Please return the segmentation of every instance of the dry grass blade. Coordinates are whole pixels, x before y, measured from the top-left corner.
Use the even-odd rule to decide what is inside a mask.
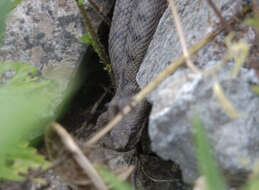
[[[195,184],[193,190],[208,190],[208,186],[206,182],[206,180],[204,176],[200,176],[195,182]]]
[[[189,53],[187,49],[187,46],[182,27],[179,16],[178,15],[177,10],[174,3],[174,0],[168,0],[173,16],[174,16],[177,32],[179,36],[183,52],[184,55],[188,66],[189,67],[195,72],[201,73],[205,73],[204,72],[198,69],[193,63],[190,57]],[[215,83],[214,88],[214,92],[220,104],[225,111],[228,115],[229,117],[233,118],[237,118],[241,117],[241,115],[237,113],[234,107],[230,101],[225,97],[222,89],[218,83]],[[232,49],[232,52],[235,51],[237,55],[236,56],[241,63],[236,63],[239,61],[236,61],[234,72],[234,76],[238,76],[237,75],[239,71],[246,59],[248,53],[242,56],[243,51],[244,52],[248,52],[249,49],[245,51],[243,47],[246,47],[243,43],[241,47],[241,44],[236,43],[234,47],[233,43],[228,49]],[[220,12],[215,5],[212,0],[207,0],[210,5],[213,9],[216,14],[220,19],[222,23],[222,26],[229,32],[230,32],[230,28],[227,24],[225,20],[222,16]]]
[[[171,74],[181,65],[183,64],[185,60],[185,56],[182,56],[173,62],[163,71],[150,83],[145,87],[137,94],[134,96],[130,104],[124,107],[121,112],[120,112],[102,129],[98,132],[89,140],[87,142],[85,145],[86,147],[90,147],[110,131],[123,119],[124,115],[128,114],[132,109],[134,107],[138,104],[153,90],[164,80]],[[203,39],[197,44],[192,47],[189,51],[191,56],[197,52],[217,35],[220,31],[216,31],[218,32],[212,33],[210,34]]]
[[[137,94],[133,97],[131,102],[126,106],[122,109],[122,111],[117,114],[104,128],[99,131],[85,144],[86,148],[88,147],[88,148],[95,144],[100,139],[116,126],[119,122],[123,119],[124,115],[128,114],[132,109],[134,107],[138,104],[151,92],[164,80],[176,70],[179,66],[183,64],[186,58],[182,56],[173,62],[164,70],[151,82],[145,87]],[[218,29],[204,37],[201,41],[196,44],[190,49],[188,51],[190,55],[190,56],[196,53],[209,42],[213,40],[219,33],[223,31],[224,27],[220,26]],[[227,23],[228,25],[239,22],[241,21],[236,18],[238,18],[242,17],[246,14],[251,11],[251,9],[247,7],[243,9],[231,18]]]
[[[219,18],[222,25],[228,33],[232,31],[231,30],[230,25],[228,25],[224,18],[219,10],[216,6],[214,2],[211,0],[207,0],[208,3],[211,7],[215,13],[218,18]]]
[[[60,137],[67,150],[71,153],[72,156],[78,164],[89,177],[92,182],[96,187],[99,190],[108,190],[108,188],[98,174],[95,169],[90,162],[86,157],[78,146],[74,141],[73,139],[60,124],[56,123],[52,123],[51,125]]]
[[[182,46],[183,54],[186,60],[187,64],[187,66],[193,70],[195,72],[202,73],[202,71],[194,65],[191,59],[188,51],[186,42],[183,31],[181,21],[180,23],[180,19],[178,15],[176,7],[174,3],[174,0],[168,0],[169,5],[175,21],[177,32],[179,36],[181,45]]]
[[[218,82],[215,82],[214,87],[213,85],[213,90],[216,97],[222,108],[229,117],[235,119],[235,118],[239,118],[243,117],[242,115],[238,113],[231,102],[231,100],[230,102],[226,96],[225,96],[222,88]]]

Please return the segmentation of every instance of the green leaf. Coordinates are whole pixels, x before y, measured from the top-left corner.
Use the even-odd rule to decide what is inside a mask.
[[[84,35],[79,37],[79,41],[81,41],[81,42],[86,44],[91,45],[93,40],[92,39],[91,35],[88,33],[84,34]]]
[[[30,167],[34,168],[42,165],[45,166],[47,162],[43,158],[43,157],[37,154],[35,149],[28,146],[29,141],[42,136],[47,125],[58,117],[59,113],[59,106],[64,98],[64,94],[56,82],[42,78],[42,77],[35,67],[25,64],[8,62],[0,63],[0,132],[0,179],[19,180],[24,179],[18,174],[21,172],[25,174]]]
[[[11,180],[20,181],[24,179],[25,178],[19,174],[25,174],[27,173],[29,168],[33,168],[35,169],[40,167],[44,169],[50,166],[50,163],[45,160],[43,156],[37,154],[36,149],[33,148],[28,146],[29,142],[25,143],[20,142],[20,144],[13,145],[9,146],[9,149],[8,154],[5,155],[5,161],[3,162],[4,159],[0,159],[0,169],[1,167],[0,174],[0,179]]]
[[[100,52],[97,47],[97,45],[94,41],[91,35],[89,34],[91,33],[87,33],[83,35],[84,36],[79,37],[79,41],[81,41],[81,42],[92,46],[94,50],[98,55],[101,58],[102,57]],[[105,65],[104,70],[109,71],[107,72],[111,72],[111,70],[112,70],[110,65]],[[103,59],[100,59],[101,63],[106,64],[101,60]]]
[[[252,91],[258,95],[259,95],[259,85],[252,85]]]
[[[259,175],[259,163],[257,162],[254,167],[253,170],[253,172],[249,174],[249,177],[246,184],[243,186],[242,190],[258,190],[259,188],[259,183],[258,179]]]
[[[256,178],[251,180],[250,179],[248,183],[245,187],[245,188],[242,189],[247,190],[258,190],[259,188],[259,186],[258,175],[256,180]]]
[[[101,55],[99,51],[98,50],[97,45],[94,41],[91,35],[89,34],[91,33],[87,33],[83,35],[84,36],[79,37],[79,41],[81,41],[83,43],[90,45],[94,48],[94,51],[99,55],[97,56],[101,57]]]
[[[86,0],[78,0],[79,5],[82,5],[85,1]]]
[[[259,27],[259,15],[254,16],[256,17],[246,19],[244,23],[249,26],[251,26],[257,28]]]
[[[4,37],[5,32],[6,20],[8,15],[11,10],[15,8],[18,4],[22,2],[24,0],[14,0],[16,1],[8,0],[0,0],[0,46]]]
[[[248,186],[247,184],[246,188],[243,189],[247,190],[258,190],[259,188],[259,183],[258,179],[254,179],[250,181],[249,180]]]
[[[104,168],[98,168],[98,172],[99,172],[101,176],[104,180],[109,186],[111,190],[132,190],[132,189],[129,184],[128,184],[125,182],[120,180],[115,176],[111,172]]]
[[[244,42],[240,41],[236,42],[232,42],[234,35],[232,32],[226,39],[227,51],[227,60],[228,60],[234,59],[235,64],[233,69],[232,72],[233,77],[237,77],[247,58],[248,57],[250,48],[248,44]]]
[[[95,44],[93,39],[91,35],[89,34],[91,33],[87,33],[83,35],[84,36],[79,37],[79,41],[81,41],[81,42],[92,46],[96,52],[96,44]]]
[[[17,8],[15,7],[23,1],[25,0],[16,0],[12,3],[11,7],[12,9]]]
[[[94,43],[94,42],[91,35],[89,34],[91,33],[87,33],[83,35],[84,36],[79,37],[79,41],[81,41],[81,42],[89,45],[93,45]]]
[[[5,22],[7,18],[8,14],[11,10],[12,4],[11,0],[0,0],[0,43],[1,45],[4,36],[5,30]]]
[[[196,149],[196,153],[199,169],[201,173],[201,175],[205,176],[208,187],[209,190],[225,190],[227,189],[224,181],[220,174],[220,172],[217,165],[213,155],[209,140],[206,134],[206,131],[198,115],[199,114],[194,114],[194,115],[191,122],[194,134],[195,143]]]

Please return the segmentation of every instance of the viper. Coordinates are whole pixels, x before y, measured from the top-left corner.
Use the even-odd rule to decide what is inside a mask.
[[[116,92],[112,100],[108,105],[108,109],[98,119],[97,126],[102,127],[117,114],[116,113],[129,103],[131,97],[132,97],[141,90],[140,89],[136,81],[136,76],[140,66],[144,58],[149,45],[155,32],[160,19],[167,6],[167,0],[117,0],[115,4],[109,36],[109,55],[111,62],[112,71],[114,75],[115,85]],[[140,139],[141,133],[146,123],[150,107],[149,103],[145,100],[135,108],[127,115],[123,119],[104,139],[104,144],[108,147],[120,151],[127,151],[133,149]]]

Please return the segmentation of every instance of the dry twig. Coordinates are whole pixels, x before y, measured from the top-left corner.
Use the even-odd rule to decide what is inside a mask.
[[[230,24],[229,26],[219,10],[218,9],[214,2],[211,0],[207,0],[208,3],[211,7],[215,13],[216,15],[219,19],[222,25],[226,31],[228,33],[232,32],[231,31],[231,29]]]
[[[103,10],[101,10],[95,2],[92,1],[94,0],[88,0],[88,1],[92,7],[99,15],[104,21],[106,24],[110,25],[111,24],[111,20],[106,16],[103,14]]]
[[[202,73],[202,71],[194,65],[191,59],[188,51],[186,42],[183,31],[181,21],[180,23],[180,19],[178,15],[176,7],[174,3],[174,0],[168,0],[169,5],[171,9],[171,11],[175,20],[176,27],[178,35],[179,35],[180,41],[182,48],[184,57],[186,60],[187,66],[193,70],[193,71],[198,73]]]
[[[52,123],[51,125],[60,137],[67,150],[69,151],[74,159],[87,175],[91,180],[98,190],[108,190],[108,188],[100,177],[91,163],[84,154],[78,146],[74,141],[73,139],[60,124],[56,123]]]
[[[115,127],[123,118],[126,114],[127,114],[138,104],[151,92],[164,80],[171,74],[181,65],[186,61],[184,56],[182,56],[173,62],[152,81],[137,94],[133,97],[130,103],[126,106],[102,129],[95,134],[90,140],[89,139],[85,145],[85,146],[89,148],[93,145]],[[213,40],[218,34],[224,30],[224,26],[221,26],[213,32],[209,34],[199,42],[193,46],[188,51],[190,55],[190,56],[196,53],[209,42]],[[249,7],[245,7],[245,8],[232,17],[226,24],[230,25],[239,21],[236,18],[243,16],[247,13],[251,11]]]
[[[99,56],[101,60],[105,65],[105,66],[110,65],[110,61],[108,56],[106,52],[104,47],[100,41],[89,18],[87,13],[83,5],[78,2],[80,1],[76,0],[75,0],[80,11],[83,17],[88,30],[93,40],[96,45],[97,51],[99,52]],[[110,71],[108,72],[109,76],[112,82],[113,84],[114,82],[113,77]]]

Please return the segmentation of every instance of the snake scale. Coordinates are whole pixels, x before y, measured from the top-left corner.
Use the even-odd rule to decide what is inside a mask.
[[[111,61],[112,70],[114,75],[116,92],[111,102],[109,103],[108,110],[100,116],[97,122],[97,126],[103,126],[122,108],[129,103],[130,98],[140,91],[140,89],[136,81],[136,77],[139,67],[143,60],[150,42],[162,15],[167,6],[167,0],[116,0],[109,37],[109,54]],[[125,151],[133,149],[139,140],[142,130],[146,123],[148,113],[150,109],[150,106],[147,101],[144,101],[136,107],[132,112],[125,116],[123,120],[104,138],[104,144],[113,149],[120,151]]]

